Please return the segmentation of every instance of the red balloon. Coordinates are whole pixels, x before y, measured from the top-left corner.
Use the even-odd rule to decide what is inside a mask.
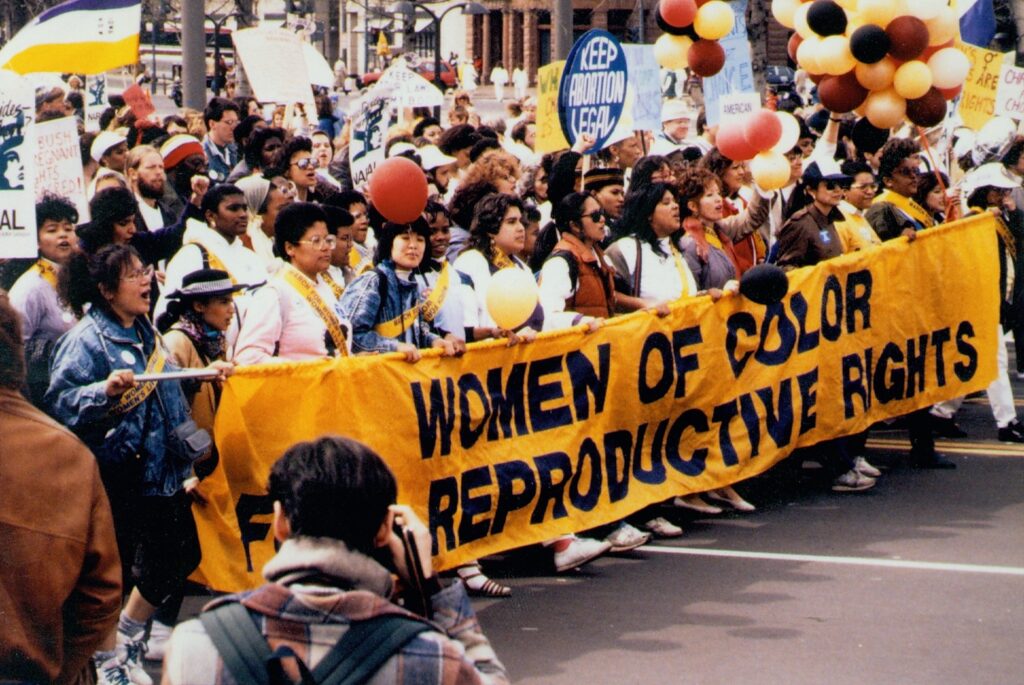
[[[794,32],[790,38],[787,45],[787,52],[792,62],[797,63],[798,61],[796,56],[799,45],[803,42],[803,38],[798,33]]]
[[[413,161],[405,157],[398,156],[387,159],[374,169],[369,179],[369,190],[373,206],[388,220],[397,223],[410,223],[421,216],[426,206],[428,195],[428,187],[426,177],[422,169]]]
[[[891,46],[889,52],[894,58],[906,61],[915,59],[921,55],[928,46],[929,34],[927,27],[923,21],[913,16],[905,15],[896,18],[887,26],[885,30],[891,41]]]
[[[828,76],[821,81],[818,87],[818,92],[822,105],[828,110],[835,113],[846,113],[852,111],[864,103],[869,93],[856,79],[855,73],[851,72],[840,76]]]
[[[715,143],[722,155],[733,161],[748,161],[752,159],[758,154],[759,150],[748,143],[744,134],[747,119],[733,119],[722,123],[719,127],[716,137]]]
[[[690,69],[697,75],[704,78],[715,76],[725,65],[726,55],[724,48],[716,41],[702,39],[694,42],[688,51],[688,61]]]
[[[960,95],[963,89],[963,84],[950,89],[937,89],[942,95],[945,100],[950,101],[954,99]]]
[[[746,119],[743,128],[744,138],[748,145],[760,152],[768,151],[777,144],[781,138],[783,131],[782,124],[778,116],[770,110],[763,109],[754,113]]]
[[[663,20],[672,26],[679,28],[684,28],[692,24],[697,12],[697,3],[693,0],[661,0],[659,7],[661,16]]]
[[[937,125],[945,119],[947,112],[947,101],[939,90],[933,87],[922,98],[907,100],[907,117],[912,123],[924,128],[929,128]]]

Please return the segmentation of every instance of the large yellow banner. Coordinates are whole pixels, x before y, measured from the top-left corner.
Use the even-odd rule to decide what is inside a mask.
[[[592,335],[577,329],[542,336],[535,343],[508,348],[495,342],[474,345],[462,359],[443,359],[429,352],[415,365],[388,355],[240,368],[224,389],[215,432],[226,480],[216,481],[231,498],[200,517],[204,546],[200,578],[217,590],[259,584],[258,571],[273,552],[265,484],[270,465],[293,443],[336,433],[366,442],[384,456],[398,478],[400,501],[413,505],[435,535],[435,562],[440,568],[619,519],[651,503],[747,479],[770,468],[797,447],[865,430],[874,422],[986,387],[995,376],[998,317],[998,264],[993,218],[985,215],[924,232],[912,243],[901,240],[791,273],[789,294],[779,303],[765,307],[737,295],[712,303],[706,296],[681,303],[664,319],[644,311],[612,320]]]

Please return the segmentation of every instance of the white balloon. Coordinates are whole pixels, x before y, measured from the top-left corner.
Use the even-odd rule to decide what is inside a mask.
[[[782,135],[778,143],[770,149],[771,151],[783,154],[787,153],[794,148],[799,140],[800,132],[800,125],[798,120],[791,114],[787,112],[775,112],[782,125]]]
[[[907,9],[906,13],[925,21],[935,18],[945,6],[942,3],[935,0],[906,0]]]
[[[938,50],[928,61],[928,66],[933,76],[933,84],[936,88],[943,89],[955,88],[964,84],[971,68],[971,64],[965,53],[954,47]]]

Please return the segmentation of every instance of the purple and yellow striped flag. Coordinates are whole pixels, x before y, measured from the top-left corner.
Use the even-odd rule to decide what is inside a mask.
[[[0,49],[0,68],[23,74],[46,72],[96,74],[115,68],[136,63],[138,59],[141,18],[141,0],[69,0],[38,15]]]

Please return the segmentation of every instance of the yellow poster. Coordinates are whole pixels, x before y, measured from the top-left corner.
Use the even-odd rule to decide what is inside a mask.
[[[538,71],[536,126],[536,134],[535,149],[542,154],[570,148],[569,144],[562,131],[558,110],[558,90],[565,64],[565,61],[557,61],[541,67]]]
[[[369,444],[383,456],[398,478],[400,502],[412,505],[435,536],[435,565],[440,568],[609,522],[676,495],[703,491],[756,476],[787,456],[794,448],[865,430],[874,422],[985,388],[995,376],[998,317],[998,266],[994,219],[987,215],[923,232],[912,244],[902,239],[790,273],[790,293],[778,304],[763,306],[739,296],[693,298],[675,306],[667,318],[641,312],[613,319],[591,335],[577,329],[542,335],[536,342],[508,348],[501,341],[477,344],[461,359],[442,358],[430,351],[415,365],[390,355],[241,368],[226,385],[214,429],[240,539],[236,546],[202,549],[205,576],[216,589],[235,590],[238,574],[217,578],[216,564],[247,570],[253,586],[261,581],[257,572],[274,553],[265,484],[270,465],[292,444],[327,434],[345,435]]]
[[[977,131],[994,116],[996,98],[1001,71],[1003,64],[1013,65],[1014,61],[1014,53],[1001,53],[957,41],[957,47],[963,51],[971,62],[971,67],[961,95],[958,110],[965,126]]]

